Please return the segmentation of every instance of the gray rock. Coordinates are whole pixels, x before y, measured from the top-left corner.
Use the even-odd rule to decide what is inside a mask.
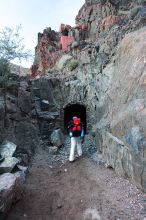
[[[38,131],[36,126],[30,122],[24,121],[20,121],[22,122],[17,123],[16,130],[15,128],[16,134],[16,142],[18,147],[17,148],[17,152],[20,153],[24,154],[28,154],[29,157],[33,155],[35,151],[36,147],[40,146],[39,145],[39,142]]]
[[[25,175],[28,171],[28,167],[20,166],[22,165],[17,165],[18,169],[24,173]]]
[[[55,120],[59,115],[59,113],[58,112],[54,112],[42,111],[44,112],[39,111],[38,113],[38,117],[41,119],[46,120],[50,120],[48,121]]]
[[[64,141],[64,136],[61,130],[62,129],[57,129],[53,131],[50,138],[51,139],[51,143],[55,146],[59,147],[63,145]]]
[[[50,104],[48,100],[41,100],[41,110],[45,111],[49,110]]]
[[[13,157],[6,157],[4,161],[0,163],[0,174],[4,173],[11,172],[18,163],[20,162],[17,158]]]
[[[7,141],[1,145],[0,148],[0,152],[1,156],[5,158],[8,157],[12,157],[14,153],[15,152],[17,147],[14,143]]]
[[[103,147],[104,145],[103,152],[104,158],[106,162],[106,163],[116,170],[119,174],[123,176],[125,175],[125,171],[123,170],[122,163],[123,153],[124,149],[126,151],[127,149],[123,142],[121,141],[117,138],[111,134],[107,132],[103,133]],[[118,151],[118,156],[117,154]]]
[[[22,198],[23,188],[23,180],[20,174],[20,173],[13,174],[9,173],[4,173],[6,174],[0,175],[0,220],[2,215],[2,214],[6,214],[8,212],[11,207],[13,203]]]
[[[12,103],[9,101],[7,101],[6,104],[6,112],[10,114],[13,114],[17,112],[17,108],[16,104]]]
[[[80,60],[81,64],[89,64],[91,60],[90,59],[89,53],[88,55],[86,51],[81,51],[80,56]]]
[[[134,127],[125,135],[125,139],[130,146],[131,146],[133,150],[137,152],[141,150],[143,146],[146,146],[146,139],[144,135],[140,129],[139,127]]]
[[[58,147],[54,146],[53,147],[49,147],[48,150],[49,154],[53,155],[57,153],[58,149]]]

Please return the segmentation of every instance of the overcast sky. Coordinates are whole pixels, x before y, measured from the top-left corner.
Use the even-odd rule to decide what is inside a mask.
[[[29,0],[0,0],[0,28],[3,28],[4,26],[13,27],[20,24],[22,25],[21,35],[24,39],[24,44],[25,42],[26,47],[34,52],[34,47],[36,46],[37,42],[37,36],[38,32],[43,32],[43,31],[46,27],[50,27],[54,30],[58,31],[59,29],[60,23],[62,23],[69,24],[73,26],[75,23],[75,17],[77,14],[82,5],[84,4],[85,0]]]

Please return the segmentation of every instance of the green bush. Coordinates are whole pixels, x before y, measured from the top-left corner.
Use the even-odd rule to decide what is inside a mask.
[[[141,7],[137,6],[133,8],[132,8],[130,12],[131,19],[132,18],[134,18],[138,13],[140,9],[140,8]]]
[[[21,26],[17,26],[16,28],[12,29],[8,27],[3,28],[0,32],[0,89],[5,89],[8,85],[8,83],[11,83],[13,79],[12,78],[12,74],[10,78],[10,69],[9,64],[14,60],[19,60],[26,59],[32,57],[30,51],[25,51],[25,48],[23,44],[23,38],[21,38],[20,33]]]
[[[70,70],[71,71],[78,67],[79,63],[78,60],[72,59],[74,60],[70,60],[68,63],[68,65],[67,65]]]
[[[18,60],[27,59],[31,57],[32,57],[30,51],[25,51],[25,48],[23,44],[23,38],[21,38],[20,34],[21,26],[17,26],[17,27],[13,29],[8,27],[3,28],[0,32],[0,58],[3,58],[9,61],[9,62],[13,60]]]
[[[51,52],[55,52],[55,48],[54,47],[50,45],[49,47],[48,45],[48,51]]]

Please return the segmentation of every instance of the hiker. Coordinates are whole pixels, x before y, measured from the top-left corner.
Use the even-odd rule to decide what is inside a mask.
[[[77,152],[79,157],[82,156],[82,149],[81,145],[84,141],[84,130],[83,126],[81,122],[81,119],[75,116],[74,116],[70,123],[69,124],[68,129],[69,127],[69,135],[71,139],[71,146],[69,160],[71,162],[73,162],[75,158],[75,149],[77,146]]]

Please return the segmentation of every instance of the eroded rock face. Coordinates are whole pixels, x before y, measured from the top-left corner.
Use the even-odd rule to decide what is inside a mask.
[[[135,32],[129,34],[124,38],[119,47],[116,60],[116,66],[113,77],[116,83],[113,84],[110,90],[109,96],[113,102],[110,102],[110,114],[111,128],[113,133],[117,136],[121,138],[123,137],[123,126],[125,131],[132,127],[137,126],[137,119],[141,127],[145,130],[145,89],[145,76],[146,78],[145,71],[146,73],[145,66],[146,59],[145,56],[145,49],[146,45],[144,40],[146,36],[146,29],[143,28]]]
[[[48,69],[48,68],[52,68],[55,64],[60,56],[61,56],[62,52],[60,49],[59,41],[59,37],[58,33],[57,33],[50,28],[46,28],[41,35],[41,33],[38,34],[38,43],[35,50],[35,59],[34,64],[31,68],[31,74],[33,77],[39,75],[44,75]]]
[[[144,28],[126,35],[120,44],[118,49],[117,54],[113,76],[111,84],[109,88],[109,119],[110,133],[103,133],[103,152],[107,160],[119,174],[127,176],[135,182],[137,186],[141,188],[146,191],[145,171],[144,166],[145,166],[146,148],[145,112],[145,75],[146,71],[145,66],[145,50],[146,46],[144,40],[146,36],[146,29]]]

